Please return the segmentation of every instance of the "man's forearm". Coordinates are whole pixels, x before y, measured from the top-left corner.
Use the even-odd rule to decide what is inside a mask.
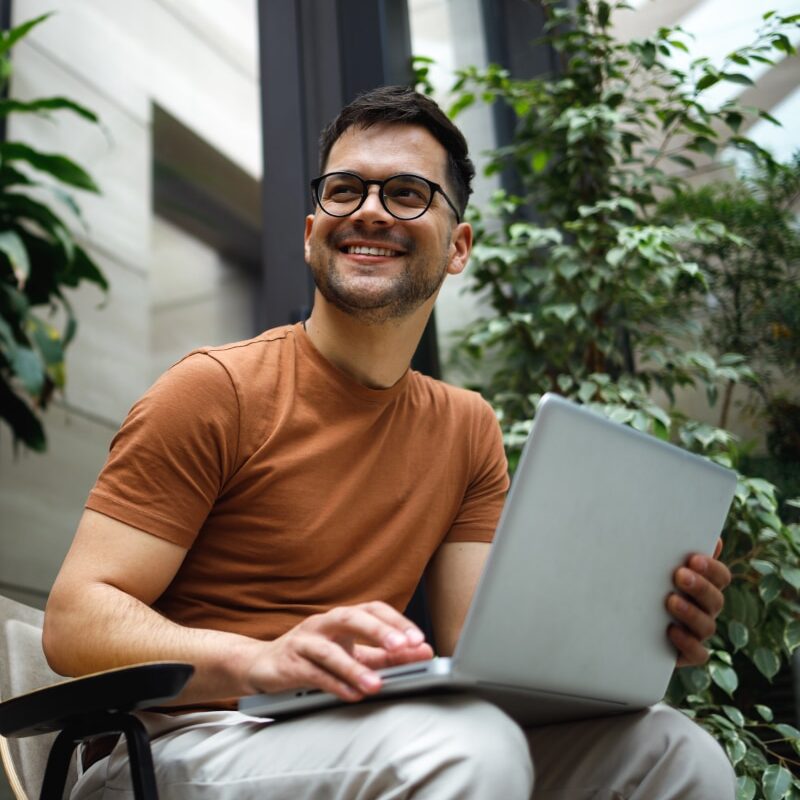
[[[65,675],[76,676],[147,661],[185,661],[195,666],[195,673],[183,691],[172,703],[185,704],[236,697],[257,691],[248,681],[250,666],[269,645],[237,634],[181,626],[167,619],[139,600],[108,584],[97,583],[82,587],[79,593],[53,592],[48,603],[45,619],[43,644],[48,661],[55,671]]]

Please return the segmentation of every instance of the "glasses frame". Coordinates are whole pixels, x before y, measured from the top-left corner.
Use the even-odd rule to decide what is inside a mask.
[[[461,215],[442,187],[437,183],[415,173],[400,173],[392,175],[384,180],[366,179],[356,173],[341,170],[326,173],[310,181],[313,202],[326,214],[336,218],[343,218],[351,215],[362,207],[368,196],[370,186],[375,185],[379,187],[379,197],[383,207],[393,218],[403,221],[408,221],[417,219],[425,214],[431,206],[436,192],[441,194],[455,215],[457,223],[461,223]],[[399,177],[410,177],[425,182],[431,191],[429,201],[422,211],[412,217],[401,217],[396,214],[388,207],[384,192],[385,184]],[[345,214],[335,214],[325,209],[319,194],[319,188],[323,181],[333,175],[346,175],[360,180],[363,185],[362,197],[356,206],[350,211]]]

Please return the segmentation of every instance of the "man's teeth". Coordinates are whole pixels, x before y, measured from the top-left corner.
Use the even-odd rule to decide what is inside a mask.
[[[398,254],[394,251],[377,247],[357,246],[349,246],[344,249],[349,254],[355,254],[390,257]]]

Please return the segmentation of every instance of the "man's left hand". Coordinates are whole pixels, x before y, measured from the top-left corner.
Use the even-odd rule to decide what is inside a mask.
[[[713,557],[694,553],[674,572],[673,581],[678,592],[671,593],[667,599],[667,609],[677,622],[668,628],[668,636],[679,652],[678,667],[703,665],[709,658],[709,650],[702,644],[716,632],[716,619],[724,606],[723,591],[731,581],[731,574],[727,566],[717,560],[722,548],[722,541],[718,540]]]

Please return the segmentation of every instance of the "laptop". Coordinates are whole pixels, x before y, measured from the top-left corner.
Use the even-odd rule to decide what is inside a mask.
[[[665,634],[671,619],[664,606],[674,571],[692,552],[712,553],[734,494],[736,477],[733,471],[554,395],[544,395],[521,457],[481,579],[475,592],[454,655],[381,670],[383,689],[362,703],[423,693],[468,692],[497,704],[524,726],[634,711],[662,700],[678,655]],[[344,704],[339,698],[316,689],[300,689],[283,693],[248,696],[239,700],[240,712],[278,719]]]

